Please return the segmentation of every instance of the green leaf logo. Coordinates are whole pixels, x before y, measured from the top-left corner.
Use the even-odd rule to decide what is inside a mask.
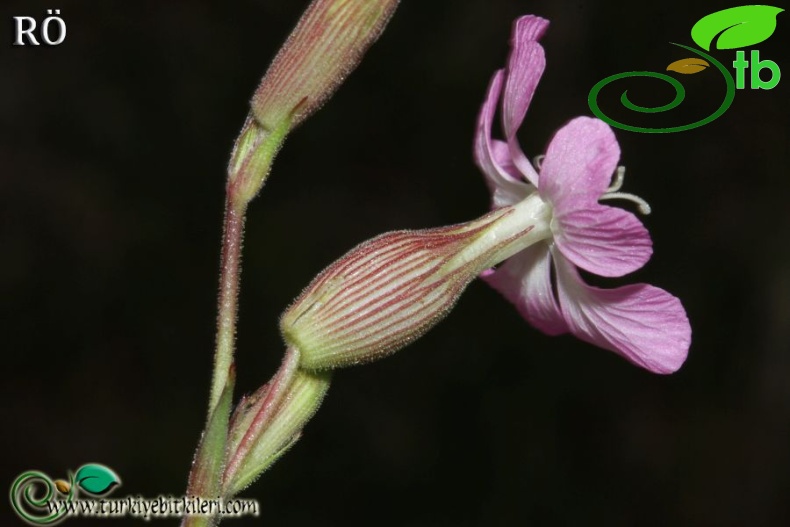
[[[785,9],[764,5],[748,5],[726,9],[710,14],[699,20],[693,27],[691,31],[691,36],[695,43],[706,51],[710,51],[710,47],[714,39],[719,36],[716,45],[716,49],[733,49],[753,46],[768,39],[776,29],[776,16]]]
[[[110,468],[97,464],[86,464],[79,468],[74,478],[78,486],[89,493],[96,495],[102,495],[107,493],[116,485],[120,484],[120,479]]]

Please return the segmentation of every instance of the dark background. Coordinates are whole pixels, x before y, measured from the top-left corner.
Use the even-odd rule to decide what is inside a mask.
[[[526,324],[511,306],[483,283],[473,283],[449,317],[418,342],[384,361],[337,372],[328,397],[297,446],[241,496],[260,500],[262,515],[256,520],[227,520],[228,525],[392,526],[571,525],[789,525],[790,521],[790,256],[788,240],[790,78],[770,91],[740,90],[725,116],[700,129],[665,136],[616,131],[628,170],[624,190],[645,197],[655,212],[644,219],[656,244],[653,261],[633,276],[607,285],[647,280],[682,298],[695,332],[688,361],[675,376],[655,376],[571,337],[548,338]],[[111,466],[124,481],[114,495],[181,495],[205,413],[213,350],[217,270],[226,161],[260,77],[307,2],[279,1],[195,2],[62,1],[5,1],[0,9],[0,344],[2,352],[2,488],[23,470],[38,468],[57,478],[91,460]],[[252,205],[247,228],[238,343],[238,394],[253,390],[270,377],[283,355],[276,317],[319,270],[357,243],[386,230],[440,226],[473,219],[488,210],[488,192],[470,154],[474,124],[491,73],[505,63],[511,20],[533,12],[553,22],[543,41],[549,64],[519,136],[528,155],[540,153],[553,132],[574,115],[590,115],[586,94],[599,79],[618,72],[643,69],[658,71],[683,56],[668,41],[692,44],[689,31],[696,19],[739,2],[625,1],[404,0],[380,41],[332,100],[289,137],[262,195]],[[59,47],[13,47],[12,15],[45,18],[47,8],[60,8],[69,33]],[[722,99],[713,71],[680,79],[693,95],[685,112],[701,114]],[[756,48],[790,74],[790,15],[782,13],[776,34]],[[138,520],[70,520],[67,525],[142,525]],[[22,525],[3,504],[4,525]],[[735,51],[719,51],[715,56],[728,65]]]

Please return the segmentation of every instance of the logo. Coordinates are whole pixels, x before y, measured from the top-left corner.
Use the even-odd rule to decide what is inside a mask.
[[[73,475],[70,471],[67,480],[59,479],[54,481],[47,475],[42,472],[33,470],[22,473],[13,482],[10,493],[12,507],[18,516],[33,525],[47,525],[60,521],[68,513],[68,507],[52,506],[56,503],[72,503],[77,498],[79,489],[92,496],[107,496],[120,482],[120,478],[108,467],[93,463],[81,466]]]
[[[259,516],[259,503],[254,500],[232,499],[225,500],[221,497],[207,498],[196,496],[175,497],[162,495],[152,498],[140,496],[128,496],[117,498],[106,498],[122,481],[113,470],[101,464],[92,463],[81,466],[75,473],[69,472],[66,479],[53,480],[45,473],[35,470],[25,471],[13,481],[10,492],[10,501],[13,509],[20,518],[31,525],[53,525],[67,518],[73,517],[109,519],[129,516],[147,521],[153,518],[186,517],[200,516],[209,518],[212,525],[215,519],[249,516]],[[81,493],[86,494],[85,498],[80,498]]]
[[[777,15],[785,9],[764,5],[747,5],[715,12],[700,19],[691,29],[691,38],[700,49],[673,42],[671,44],[695,56],[674,61],[666,67],[666,71],[682,75],[719,73],[723,79],[725,91],[723,101],[712,113],[688,124],[660,127],[655,127],[627,124],[606,114],[599,105],[598,98],[604,88],[615,81],[638,77],[661,80],[669,84],[676,94],[669,103],[653,106],[643,106],[632,102],[626,89],[620,96],[620,104],[628,110],[644,114],[658,114],[675,109],[685,100],[686,91],[682,83],[671,75],[648,71],[630,71],[609,76],[595,84],[588,95],[588,103],[594,115],[616,128],[643,133],[671,133],[689,130],[708,124],[722,115],[732,104],[737,89],[746,89],[748,69],[748,88],[762,90],[771,90],[779,83],[781,76],[780,68],[774,61],[760,58],[759,50],[751,49],[747,59],[746,51],[738,48],[749,48],[767,40],[775,32]],[[727,67],[708,53],[714,44],[716,49],[723,50],[737,49],[733,66],[735,78]]]

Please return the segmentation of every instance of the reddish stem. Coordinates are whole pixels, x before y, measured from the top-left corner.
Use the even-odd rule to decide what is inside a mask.
[[[238,295],[241,270],[241,261],[242,245],[246,208],[246,203],[241,205],[234,203],[233,199],[229,196],[226,202],[224,229],[221,254],[221,269],[218,308],[218,316],[215,358],[209,409],[209,417],[217,405],[228,378],[228,373],[233,364],[233,360],[238,304]]]

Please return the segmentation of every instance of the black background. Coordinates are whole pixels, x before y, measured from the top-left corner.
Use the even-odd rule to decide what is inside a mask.
[[[653,260],[633,276],[606,284],[649,281],[682,298],[693,326],[689,360],[677,375],[655,376],[571,337],[549,338],[528,326],[496,292],[476,281],[448,318],[417,343],[379,363],[337,372],[327,399],[296,447],[241,496],[260,500],[261,519],[227,521],[228,525],[392,526],[469,525],[790,525],[790,239],[788,137],[790,80],[784,78],[773,91],[739,90],[729,111],[708,126],[667,136],[616,131],[627,170],[625,189],[650,201],[655,213],[644,219],[656,245]],[[181,495],[205,413],[213,349],[216,291],[225,166],[255,86],[306,3],[281,1],[197,2],[43,1],[5,1],[0,9],[0,348],[2,352],[2,487],[26,469],[40,469],[57,478],[91,460],[113,467],[124,483],[113,495]],[[386,230],[440,226],[473,219],[488,210],[488,193],[470,154],[474,124],[490,75],[505,62],[511,21],[520,14],[536,13],[552,20],[544,42],[548,66],[519,137],[528,156],[540,153],[556,129],[575,115],[590,115],[586,94],[597,81],[616,72],[645,69],[659,72],[682,55],[669,42],[692,44],[689,31],[696,19],[738,2],[514,1],[403,0],[387,31],[333,99],[289,137],[262,195],[252,204],[247,227],[237,356],[239,393],[253,390],[270,377],[283,355],[276,317],[316,273],[355,244]],[[12,47],[12,15],[45,18],[47,8],[60,8],[69,33],[58,47]],[[680,79],[694,95],[685,111],[701,113],[721,96],[710,71]],[[790,15],[782,13],[776,34],[756,48],[790,74]],[[140,520],[71,520],[66,524],[141,525]],[[734,50],[715,53],[726,65],[734,59]],[[0,505],[10,525],[22,524]]]

